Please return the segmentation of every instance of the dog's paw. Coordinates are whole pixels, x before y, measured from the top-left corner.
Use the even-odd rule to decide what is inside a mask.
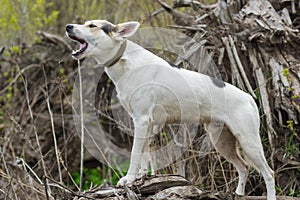
[[[123,177],[118,181],[117,186],[118,187],[124,186],[128,186],[132,185],[132,184],[136,179],[136,177],[132,175],[125,175],[127,176]]]

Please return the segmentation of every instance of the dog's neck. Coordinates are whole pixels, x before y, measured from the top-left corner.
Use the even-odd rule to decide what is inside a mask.
[[[127,73],[134,70],[139,67],[143,67],[147,66],[151,67],[151,65],[157,64],[162,65],[162,63],[167,63],[167,62],[137,44],[133,42],[128,40],[127,43],[123,56],[114,64],[109,67],[105,66],[105,70],[107,74],[112,80],[115,84],[119,81],[121,77],[125,75]]]
[[[110,67],[114,65],[120,60],[124,53],[126,49],[127,44],[127,40],[125,40],[121,45],[119,49],[115,55],[109,60],[107,61],[103,64],[104,66],[109,68]]]

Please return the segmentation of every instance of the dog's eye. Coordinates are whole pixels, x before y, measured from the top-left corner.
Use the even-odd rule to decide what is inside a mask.
[[[90,23],[89,28],[93,28],[98,27],[96,25],[92,24],[91,25]]]

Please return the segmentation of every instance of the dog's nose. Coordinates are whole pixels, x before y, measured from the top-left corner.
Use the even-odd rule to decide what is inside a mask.
[[[73,25],[69,24],[67,24],[66,27],[66,31],[71,31],[73,29]]]

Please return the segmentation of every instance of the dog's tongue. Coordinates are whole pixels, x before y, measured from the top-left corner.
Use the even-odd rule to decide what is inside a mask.
[[[82,42],[84,43],[80,43],[80,46],[78,50],[74,51],[73,51],[72,55],[75,56],[77,56],[85,51],[88,45],[86,42]]]
[[[80,48],[79,51],[80,51],[84,50],[87,46],[87,43],[85,42],[80,44]]]

